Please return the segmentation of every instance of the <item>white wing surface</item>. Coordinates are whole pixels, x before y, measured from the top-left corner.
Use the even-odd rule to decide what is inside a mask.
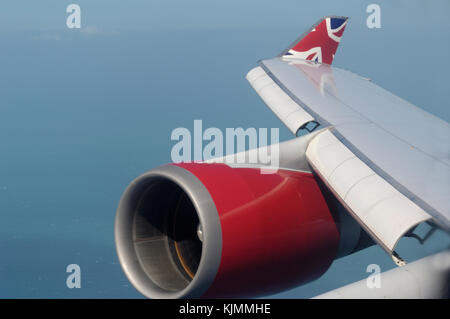
[[[280,57],[262,61],[258,67],[249,72],[247,78],[264,100],[292,132],[305,127],[305,123],[314,121],[329,129],[313,138],[306,155],[312,167],[361,224],[385,250],[394,255],[395,244],[402,235],[420,222],[431,219],[442,228],[450,230],[450,211],[449,207],[450,183],[450,127],[448,123],[403,100],[366,79],[350,72],[324,64],[287,57]],[[257,82],[270,77],[270,88],[258,87]],[[268,99],[263,96],[270,90],[280,92]]]

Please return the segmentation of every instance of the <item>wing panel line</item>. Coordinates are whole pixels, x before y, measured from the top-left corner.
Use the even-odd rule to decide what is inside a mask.
[[[336,127],[333,126],[316,112],[310,108],[287,88],[284,84],[280,82],[276,76],[265,65],[261,59],[258,63],[267,74],[285,93],[301,107],[311,114],[319,124],[326,127],[330,127],[333,134],[361,160],[373,170],[377,174],[393,186],[398,191],[418,206],[433,216],[438,223],[448,231],[450,231],[450,221],[441,213],[407,188],[382,169],[372,161],[341,134]]]

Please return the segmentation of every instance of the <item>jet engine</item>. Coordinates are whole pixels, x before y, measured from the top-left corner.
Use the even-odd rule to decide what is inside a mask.
[[[129,280],[141,293],[150,298],[181,298],[254,297],[277,293],[317,279],[326,271],[337,255],[340,236],[337,222],[313,173],[281,169],[272,174],[262,174],[258,168],[234,168],[220,163],[183,163],[165,165],[149,171],[135,179],[125,191],[118,206],[115,224],[115,238],[119,260]]]

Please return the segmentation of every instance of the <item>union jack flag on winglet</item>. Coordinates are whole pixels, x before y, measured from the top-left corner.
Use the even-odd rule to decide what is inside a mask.
[[[315,24],[309,31],[304,34],[285,50],[279,56],[296,58],[313,61],[320,63],[331,64],[347,23],[348,17],[329,16],[324,18]]]

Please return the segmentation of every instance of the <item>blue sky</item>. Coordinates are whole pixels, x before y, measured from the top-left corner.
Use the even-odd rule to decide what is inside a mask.
[[[115,210],[122,191],[133,178],[151,168],[170,161],[170,132],[177,127],[192,128],[194,119],[203,119],[204,126],[229,127],[279,127],[281,139],[291,138],[290,134],[254,93],[243,77],[261,59],[276,55],[321,17],[332,14],[349,16],[350,20],[334,63],[338,66],[371,78],[375,83],[449,122],[448,90],[450,25],[448,17],[450,1],[316,1],[309,3],[297,1],[77,1],[82,11],[82,28],[69,30],[66,26],[66,8],[70,1],[2,1],[0,13],[0,31],[2,71],[0,75],[0,128],[3,137],[0,144],[0,247],[9,257],[0,261],[0,297],[141,297],[127,282],[118,264],[114,249],[113,226]],[[280,295],[285,298],[309,297],[365,277],[367,264],[379,263],[383,271],[395,266],[380,248],[374,246],[367,251],[336,261],[321,280]],[[410,261],[448,246],[448,236],[437,233],[423,247],[411,239],[403,239],[399,247]],[[75,291],[65,288],[65,266],[77,262],[83,270],[83,288]],[[379,3],[381,8],[382,29],[366,28],[366,8],[369,3]]]
[[[448,20],[447,16],[449,5],[447,0],[437,0],[430,3],[418,0],[409,1],[405,0],[391,1],[363,1],[355,0],[341,1],[319,0],[312,3],[301,3],[295,0],[286,1],[254,0],[241,1],[235,0],[222,1],[212,0],[194,0],[190,1],[174,0],[136,0],[132,1],[108,0],[88,0],[70,1],[48,0],[34,1],[17,0],[3,2],[0,17],[0,27],[4,30],[19,30],[28,29],[51,30],[65,28],[65,9],[69,3],[79,4],[83,12],[86,26],[94,26],[106,29],[124,29],[145,30],[168,29],[203,28],[256,28],[297,27],[310,17],[314,20],[321,16],[333,14],[351,16],[355,24],[365,21],[365,9],[369,3],[381,3],[386,27],[391,23],[395,25],[412,26],[427,25],[431,18],[433,23],[445,25]]]

